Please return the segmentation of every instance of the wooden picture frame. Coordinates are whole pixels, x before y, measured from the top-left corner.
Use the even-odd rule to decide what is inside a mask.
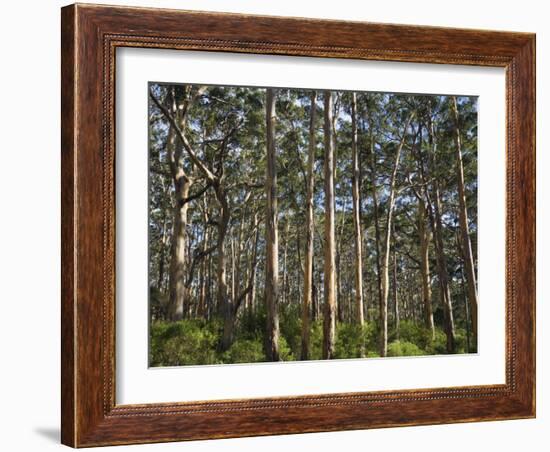
[[[535,417],[535,38],[533,34],[289,18],[75,4],[62,8],[62,378],[62,443],[76,447],[219,438],[492,420],[528,418]],[[506,383],[501,385],[461,387],[200,402],[180,402],[140,405],[116,405],[115,400],[115,104],[115,51],[120,46],[211,51],[501,67],[506,69]]]

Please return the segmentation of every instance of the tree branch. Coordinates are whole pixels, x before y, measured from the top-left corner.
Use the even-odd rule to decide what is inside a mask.
[[[173,117],[166,108],[166,107],[162,105],[154,95],[152,91],[150,91],[150,96],[153,101],[162,112],[170,123],[175,131],[182,142],[184,147],[193,163],[195,164],[208,180],[211,183],[217,183],[218,179],[206,166],[198,157],[193,150],[187,138],[178,125]]]

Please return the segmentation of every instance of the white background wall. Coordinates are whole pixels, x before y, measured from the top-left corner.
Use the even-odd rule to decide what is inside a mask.
[[[0,200],[0,326],[0,449],[8,451],[45,451],[62,449],[59,444],[60,292],[60,194],[59,47],[60,1],[5,1],[2,6],[1,40],[2,68],[0,72]],[[550,198],[550,178],[544,176],[550,160],[546,150],[550,144],[543,124],[549,124],[550,86],[550,34],[545,2],[536,0],[443,2],[435,0],[391,0],[372,2],[318,0],[314,1],[280,0],[269,2],[258,0],[160,0],[116,0],[118,4],[373,21],[537,32],[538,211],[537,362],[537,420],[528,420],[285,436],[124,447],[115,450],[248,451],[312,450],[343,451],[384,449],[390,451],[472,451],[487,448],[501,452],[521,450],[539,451],[548,450],[546,437],[550,428],[548,363],[550,358],[546,351],[550,338],[545,330],[550,308],[544,306],[544,292],[549,286],[545,256],[550,253],[549,240],[545,233],[550,227],[550,217],[545,206]]]

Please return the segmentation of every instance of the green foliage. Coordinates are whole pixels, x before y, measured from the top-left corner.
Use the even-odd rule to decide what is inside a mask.
[[[477,351],[475,345],[476,344],[472,344],[472,336],[470,336],[470,349],[468,352],[468,346],[467,333],[465,329],[461,328],[455,328],[455,337],[456,353],[474,353]]]
[[[176,366],[190,364],[215,364],[217,361],[215,352],[218,336],[216,333],[216,322],[212,322],[208,324],[201,320],[184,320],[172,323],[164,322],[155,322],[151,327],[150,362],[150,366]]]
[[[223,354],[222,362],[231,363],[253,363],[266,361],[266,357],[261,342],[256,340],[243,339],[235,341],[228,351]]]
[[[262,305],[262,307],[254,311],[248,311],[243,315],[238,324],[236,336],[242,338],[252,340],[262,341],[266,326],[266,313],[265,306]]]
[[[301,352],[301,333],[302,327],[300,306],[296,305],[289,305],[291,304],[281,307],[280,314],[280,343],[279,343],[281,358],[284,359],[283,356],[282,345],[283,344],[289,349],[285,352],[293,357],[299,357]]]
[[[295,361],[296,359],[291,349],[284,336],[280,336],[279,341],[279,355],[281,360],[284,361]],[[298,352],[298,355],[295,356],[300,356]]]
[[[229,350],[222,353],[219,348],[223,330],[223,320],[215,318],[208,321],[196,319],[174,322],[156,321],[151,324],[150,366],[171,366],[213,364],[254,363],[267,361],[265,350],[265,310],[259,308],[255,313],[248,312],[239,319],[234,341]],[[400,338],[396,340],[394,331],[390,336],[388,347],[388,357],[431,355],[446,354],[446,334],[440,329],[436,327],[434,340],[430,330],[411,321],[402,321],[400,325]],[[376,322],[366,322],[362,328],[355,324],[337,322],[336,330],[335,359],[360,358],[363,346],[363,356],[367,358],[379,357]],[[300,359],[301,349],[301,322],[296,312],[296,307],[288,306],[281,310],[279,347],[280,359],[284,361],[294,361]],[[323,324],[321,319],[310,324],[310,360],[322,360]],[[458,327],[455,332],[456,342],[456,353],[467,353],[466,331]]]
[[[365,322],[362,328],[357,324],[341,323],[337,323],[337,329],[335,349],[335,359],[357,358],[361,357],[362,350],[365,356],[369,353],[376,353],[376,326],[374,322]]]
[[[426,353],[415,344],[407,341],[396,340],[388,345],[388,351],[387,355],[390,357],[413,356],[418,356],[423,355]]]
[[[413,343],[417,345],[420,349],[427,350],[432,342],[432,334],[430,330],[422,325],[408,320],[404,320],[400,322],[400,329],[399,338],[396,337],[395,330],[391,336],[390,334],[389,341],[398,340]]]
[[[445,333],[440,329],[436,328],[435,332],[435,336],[433,340],[429,343],[426,349],[427,354],[447,354],[446,341],[447,341]]]
[[[165,318],[167,313],[166,307],[168,303],[168,298],[167,294],[164,294],[155,287],[150,287],[149,294],[150,309],[150,313],[151,319],[158,319]]]
[[[311,360],[322,360],[323,330],[323,323],[321,319],[311,323],[310,338],[310,350],[309,354]]]

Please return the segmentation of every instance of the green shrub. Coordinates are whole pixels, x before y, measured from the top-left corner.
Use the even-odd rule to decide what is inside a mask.
[[[236,331],[236,338],[241,339],[257,340],[262,341],[265,333],[266,323],[266,311],[264,306],[261,306],[253,312],[249,310],[245,311],[238,321]]]
[[[360,358],[362,348],[365,355],[370,351],[376,351],[376,324],[367,322],[361,327],[355,323],[351,324],[345,323],[338,323],[336,331],[335,359]]]
[[[298,355],[294,355],[292,350],[284,336],[280,336],[279,339],[279,352],[280,360],[285,361],[295,361],[296,357],[294,356],[299,356],[299,352],[298,350]]]
[[[286,305],[281,306],[280,317],[280,339],[285,342],[278,345],[281,349],[281,359],[284,359],[282,349],[284,345],[285,348],[285,356],[293,355],[292,359],[296,359],[293,357],[299,357],[301,353],[301,335],[302,331],[301,312],[300,306],[296,305]]]
[[[213,330],[215,327],[215,323],[206,327],[204,320],[183,320],[176,322],[154,322],[151,326],[150,363],[151,366],[176,366],[192,364],[213,364],[217,362],[216,351],[216,346],[220,337]]]
[[[457,328],[455,331],[455,344],[457,353],[476,353],[477,347],[473,340],[473,336],[470,332],[470,349],[468,352],[468,346],[467,331],[461,328]]]
[[[416,344],[420,348],[426,350],[432,341],[432,332],[422,324],[413,322],[409,320],[402,320],[400,324],[399,338],[397,338],[395,329],[389,337],[389,343],[398,340]]]
[[[247,363],[264,362],[266,359],[261,341],[242,339],[234,342],[230,348],[223,354],[222,359],[224,363]]]
[[[318,320],[311,323],[311,327],[310,334],[310,347],[309,354],[310,360],[322,360],[323,335],[323,320]]]
[[[427,353],[436,355],[441,354],[447,354],[447,348],[446,344],[447,340],[446,335],[441,329],[437,328],[436,327],[434,339],[430,341],[426,348]]]
[[[427,353],[421,349],[415,344],[410,342],[397,340],[393,342],[388,345],[388,349],[387,356],[391,357],[406,356],[417,356],[424,355]]]

